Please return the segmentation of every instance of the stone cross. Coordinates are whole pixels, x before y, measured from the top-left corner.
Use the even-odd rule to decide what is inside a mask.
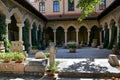
[[[49,46],[48,52],[50,53],[49,64],[52,68],[53,67],[55,63],[55,55],[57,52],[57,50],[54,43],[52,41],[51,43],[50,41]]]

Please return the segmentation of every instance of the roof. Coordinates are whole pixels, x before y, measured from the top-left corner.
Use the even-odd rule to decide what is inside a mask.
[[[98,17],[98,21],[99,20],[110,12],[112,11],[119,6],[120,6],[120,0],[115,0],[112,4],[107,7]]]
[[[76,20],[82,15],[79,13],[73,13],[69,14],[58,14],[54,15],[56,14],[52,15],[54,14],[50,15],[45,15],[49,21],[61,21],[65,20],[63,21],[68,20]],[[89,20],[93,20],[97,19],[97,16],[101,13],[94,13],[92,14],[88,17],[85,19]]]
[[[15,1],[24,7],[35,15],[39,17],[40,18],[41,18],[45,21],[47,21],[47,18],[42,14],[33,7],[30,3],[25,0],[13,0]]]

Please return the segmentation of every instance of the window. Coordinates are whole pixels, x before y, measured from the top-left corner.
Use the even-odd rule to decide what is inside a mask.
[[[71,2],[71,0],[68,0],[68,11],[74,11],[74,0]]]
[[[44,11],[45,13],[45,2],[40,2],[39,5],[39,11],[43,13]]]
[[[53,4],[53,12],[59,12],[60,10],[60,8],[59,1],[54,1]]]
[[[101,2],[99,6],[100,11],[101,10],[104,10],[106,7],[106,0],[101,0]]]

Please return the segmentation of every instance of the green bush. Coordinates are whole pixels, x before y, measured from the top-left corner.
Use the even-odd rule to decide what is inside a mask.
[[[68,44],[69,48],[76,48],[76,44],[69,44],[69,46]]]

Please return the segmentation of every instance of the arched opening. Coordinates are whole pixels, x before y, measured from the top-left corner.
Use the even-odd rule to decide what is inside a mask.
[[[9,40],[12,41],[18,41],[19,39],[19,27],[18,29],[16,22],[17,24],[17,21],[14,15],[12,15],[11,18],[11,23],[8,24],[8,30]]]
[[[38,47],[40,50],[41,46],[42,36],[41,28],[41,25],[39,25],[37,34],[39,35],[37,35],[38,39]]]
[[[107,48],[109,43],[109,32],[108,25],[109,24],[105,23],[104,28],[105,33],[104,34],[104,48]]]
[[[33,26],[32,30],[31,35],[32,33],[31,37],[32,35],[31,39],[32,37],[32,46],[34,46],[38,47],[37,42],[37,34],[36,30],[37,32],[37,27],[35,23],[33,23],[32,28]]]
[[[83,26],[79,28],[79,44],[83,43],[81,44],[87,44],[88,38],[87,28],[84,26]]]
[[[6,33],[6,27],[5,20],[6,18],[4,14],[0,13],[0,41],[3,41]]]
[[[30,47],[29,38],[29,29],[30,27],[28,19],[27,18],[24,22],[24,27],[22,29],[23,35],[22,33],[23,39],[23,44],[25,47],[25,49],[28,53],[29,51],[29,45]]]
[[[56,31],[56,40],[57,46],[63,46],[65,38],[64,33],[64,29],[62,27],[58,27]]]
[[[50,41],[54,42],[54,36],[53,29],[50,27],[49,26],[46,30],[46,44],[48,47],[49,43],[50,42],[52,42]]]
[[[68,29],[67,36],[68,42],[73,41],[75,42],[76,40],[76,35],[75,28],[72,26],[71,25]]]
[[[107,48],[112,49],[113,47],[113,45],[117,45],[117,27],[115,26],[115,22],[112,18],[110,25],[111,25],[111,37],[109,45],[109,47]]]
[[[92,42],[93,43],[95,47],[96,46],[99,44],[99,28],[96,27],[98,26],[94,26],[91,28],[90,37],[90,46]]]

